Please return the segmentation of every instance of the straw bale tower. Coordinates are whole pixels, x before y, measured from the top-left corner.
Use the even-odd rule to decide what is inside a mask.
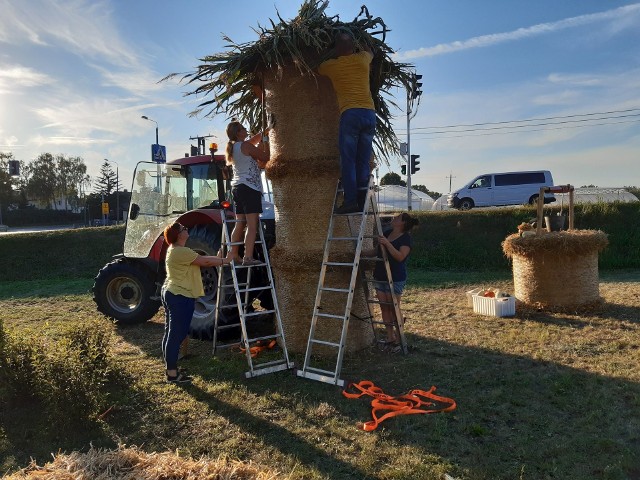
[[[340,176],[338,144],[339,111],[331,82],[313,71],[328,56],[336,33],[348,31],[359,45],[368,45],[375,53],[370,82],[378,119],[374,145],[377,157],[382,160],[397,152],[398,141],[391,127],[391,116],[386,98],[391,87],[409,87],[411,80],[411,65],[394,62],[391,58],[392,51],[384,42],[387,29],[382,19],[372,17],[365,6],[352,22],[346,23],[325,14],[329,1],[307,0],[302,3],[297,17],[288,22],[280,18],[269,28],[258,27],[259,38],[253,43],[234,45],[230,51],[205,57],[197,71],[184,77],[190,84],[201,82],[200,86],[188,94],[204,94],[213,97],[200,104],[199,112],[208,109],[206,116],[221,113],[249,122],[253,131],[259,131],[268,112],[277,122],[270,134],[271,159],[266,170],[267,176],[272,181],[276,214],[276,246],[271,252],[277,294],[288,348],[294,352],[303,352],[306,348],[322,257],[336,184]],[[356,350],[369,345],[372,339],[371,327],[363,322],[350,322],[347,350]],[[354,296],[353,313],[362,317],[367,310],[363,293]],[[251,91],[254,85],[260,85],[264,97],[258,99]],[[338,227],[347,230],[346,217]],[[331,271],[332,276],[343,274]],[[345,256],[350,253],[345,245]],[[335,301],[344,305],[344,299]]]

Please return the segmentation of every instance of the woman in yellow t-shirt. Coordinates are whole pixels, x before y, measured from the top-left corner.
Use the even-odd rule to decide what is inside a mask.
[[[191,378],[184,373],[177,370],[177,363],[180,346],[188,334],[195,306],[195,299],[204,295],[200,267],[211,267],[230,263],[231,260],[215,256],[204,256],[185,246],[187,240],[189,236],[188,228],[176,222],[164,229],[164,237],[169,246],[166,255],[166,279],[162,288],[162,302],[165,309],[165,330],[162,342],[162,352],[166,367],[166,378],[168,383],[191,383]]]

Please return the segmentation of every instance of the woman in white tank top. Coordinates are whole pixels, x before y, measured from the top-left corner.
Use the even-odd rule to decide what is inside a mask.
[[[260,169],[264,169],[270,157],[268,146],[268,142],[263,142],[263,138],[268,135],[269,129],[255,135],[247,139],[248,133],[240,122],[234,121],[227,126],[226,132],[229,139],[226,149],[226,163],[233,166],[232,189],[236,211],[237,222],[232,233],[232,243],[241,242],[244,235],[244,259],[239,258],[239,245],[233,245],[228,255],[233,261],[247,265],[255,265],[261,263],[253,257],[254,248],[259,216],[262,211],[261,205],[262,195],[262,183]],[[244,234],[246,224],[246,237]]]

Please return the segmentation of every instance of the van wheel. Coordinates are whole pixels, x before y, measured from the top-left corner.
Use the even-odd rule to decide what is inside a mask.
[[[538,201],[539,195],[532,195],[530,198],[528,203],[531,205],[536,205]]]
[[[468,198],[464,198],[460,201],[459,208],[461,210],[469,210],[473,208],[474,207],[474,203],[472,199]]]

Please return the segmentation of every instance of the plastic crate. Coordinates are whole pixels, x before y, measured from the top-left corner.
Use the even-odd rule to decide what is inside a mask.
[[[501,297],[497,298],[491,297],[485,297],[477,295],[472,295],[473,303],[473,307],[474,313],[490,316],[502,317],[513,316],[515,315],[515,297]]]

